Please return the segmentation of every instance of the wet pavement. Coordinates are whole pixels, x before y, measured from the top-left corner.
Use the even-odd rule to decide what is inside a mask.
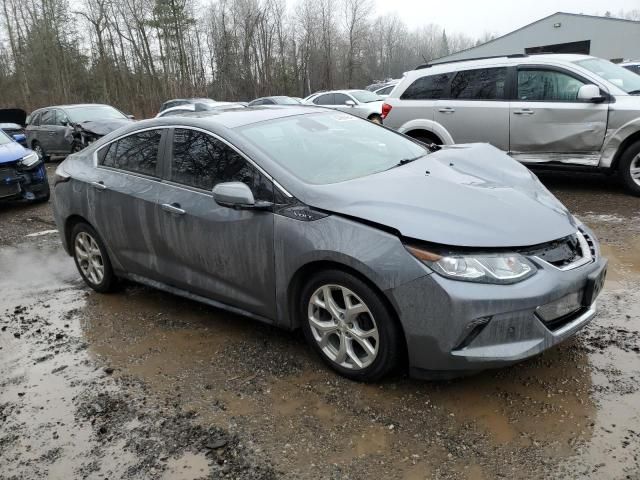
[[[292,479],[443,478],[640,478],[640,289],[640,198],[627,197],[615,181],[597,175],[541,175],[541,179],[573,212],[596,232],[610,261],[609,276],[599,303],[599,315],[582,333],[542,355],[508,368],[449,382],[425,382],[398,376],[370,386],[351,382],[327,370],[305,344],[300,334],[285,332],[203,305],[128,282],[115,294],[100,295],[83,286],[71,258],[65,255],[55,232],[49,205],[0,205],[0,478],[32,479],[111,478],[195,479],[200,478]]]

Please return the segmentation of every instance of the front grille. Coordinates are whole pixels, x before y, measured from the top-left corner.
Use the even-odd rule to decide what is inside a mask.
[[[562,328],[572,322],[587,311],[589,309],[586,307],[581,307],[576,310],[568,314],[553,320],[545,322],[543,320],[543,323],[547,329],[553,332],[558,330]]]
[[[16,170],[13,168],[8,168],[0,168],[0,198],[5,197],[14,196],[20,192],[20,186],[19,181]]]
[[[561,270],[569,270],[586,264],[592,262],[595,257],[595,248],[594,241],[582,231],[580,231],[575,234],[520,252],[524,255],[535,257]]]

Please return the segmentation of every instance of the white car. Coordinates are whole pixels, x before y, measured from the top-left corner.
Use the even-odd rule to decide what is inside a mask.
[[[625,62],[620,64],[620,66],[621,66],[639,75],[640,75],[640,61],[633,61],[629,62]]]
[[[375,95],[376,94],[383,99],[388,97],[395,87],[399,82],[400,81],[393,81],[378,89],[374,90]]]
[[[335,91],[318,92],[306,98],[305,103],[336,109],[344,112],[349,113],[376,123],[382,123],[382,112],[383,98],[370,91],[364,90],[337,90]]]
[[[203,103],[187,104],[171,107],[157,114],[154,118],[158,118],[178,115],[186,113],[202,111],[221,110],[225,110],[237,108],[246,108],[246,106],[240,103],[232,102],[209,102],[207,103]]]

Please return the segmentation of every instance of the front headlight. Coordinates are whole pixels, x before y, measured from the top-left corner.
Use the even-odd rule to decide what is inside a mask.
[[[40,160],[39,156],[34,152],[32,152],[21,159],[20,164],[21,167],[28,168],[32,167],[37,164]]]
[[[503,284],[512,284],[523,280],[535,274],[536,268],[528,259],[517,253],[471,254],[451,254],[441,255],[413,246],[406,246],[407,250],[415,257],[424,263],[437,273],[447,278],[456,280],[480,283]]]

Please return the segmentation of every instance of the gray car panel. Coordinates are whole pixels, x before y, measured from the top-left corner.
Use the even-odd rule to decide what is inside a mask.
[[[412,372],[418,376],[436,370],[463,371],[507,364],[534,355],[566,338],[593,318],[595,306],[590,303],[566,324],[555,330],[540,322],[535,309],[564,295],[585,291],[588,278],[606,268],[606,260],[600,257],[595,238],[524,168],[493,147],[474,145],[448,148],[407,165],[360,179],[328,185],[305,185],[228,127],[304,113],[296,107],[242,111],[141,122],[105,137],[81,152],[70,156],[58,169],[72,179],[55,187],[54,215],[67,251],[69,221],[79,217],[95,226],[107,245],[116,272],[128,278],[288,328],[297,328],[302,320],[295,292],[313,268],[341,267],[358,274],[377,289],[392,308],[404,332]],[[240,150],[295,198],[285,197],[319,209],[318,220],[294,219],[282,212],[234,210],[216,205],[209,194],[127,174],[121,186],[95,165],[95,151],[110,141],[140,129],[178,126],[190,126],[217,134]],[[513,285],[476,284],[445,279],[419,261],[403,246],[407,236],[420,241],[489,249],[532,245],[557,240],[580,229],[590,236],[593,250],[587,264],[564,271],[534,256],[528,257],[536,267],[536,275]],[[134,235],[146,239],[147,260],[129,265],[132,248],[122,243],[136,241]],[[193,220],[181,214],[175,219],[160,207],[165,202],[178,203],[183,210],[194,213]],[[132,198],[145,192],[156,203],[153,211],[131,206]],[[102,195],[106,190],[91,187],[99,176],[123,197],[111,200]],[[483,319],[482,330],[465,345],[460,344],[477,325],[478,319]],[[317,114],[323,109],[303,109]],[[122,217],[126,208],[132,216]]]

